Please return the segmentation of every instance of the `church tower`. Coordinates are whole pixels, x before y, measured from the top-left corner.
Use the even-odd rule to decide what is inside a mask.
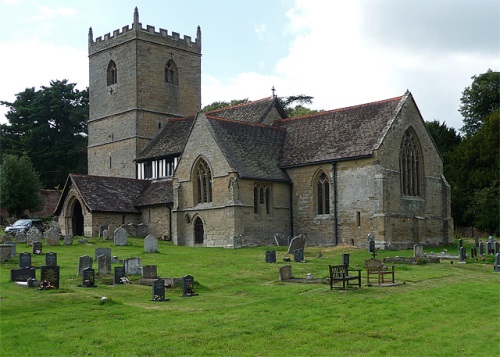
[[[188,36],[181,37],[175,32],[168,34],[167,30],[161,29],[157,32],[152,25],[142,29],[137,8],[135,8],[132,27],[126,26],[94,40],[92,28],[89,29],[88,41],[89,59],[89,105],[90,109],[88,125],[88,175],[109,176],[136,178],[135,157],[158,134],[169,118],[193,115],[199,110],[201,103],[201,31],[198,27],[195,41]]]

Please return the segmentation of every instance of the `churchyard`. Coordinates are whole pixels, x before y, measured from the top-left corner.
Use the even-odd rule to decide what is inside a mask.
[[[478,242],[464,240],[446,248],[425,248],[420,251],[374,251],[376,259],[391,258],[385,265],[395,265],[395,284],[367,286],[364,261],[374,255],[367,250],[346,246],[323,248],[305,246],[303,251],[288,252],[288,246],[245,247],[238,249],[175,246],[170,242],[131,237],[117,242],[100,238],[77,239],[65,244],[43,239],[41,246],[17,242],[11,250],[12,257],[0,264],[0,355],[5,356],[204,356],[331,356],[335,355],[442,356],[495,356],[500,352],[500,272],[493,271],[495,256],[486,250],[487,241],[483,238],[483,252],[473,257],[471,250]],[[361,269],[362,286],[350,285],[343,291],[337,283],[332,290],[328,284],[329,266],[345,263],[346,255],[351,269]],[[439,263],[431,263],[432,259],[412,257],[433,252],[441,258]],[[288,265],[286,279],[278,273]]]

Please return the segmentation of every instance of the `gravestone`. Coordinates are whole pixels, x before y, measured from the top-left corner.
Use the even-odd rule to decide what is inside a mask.
[[[474,247],[472,247],[471,250],[471,259],[473,259],[477,257],[477,249]]]
[[[495,257],[494,266],[494,271],[496,272],[500,272],[500,253],[496,253]]]
[[[78,270],[78,275],[81,276],[83,272],[83,270],[87,268],[91,268],[93,263],[93,259],[91,256],[85,255],[86,256],[81,256],[79,257]]]
[[[169,301],[169,299],[165,299],[165,281],[162,279],[157,279],[153,281],[152,288],[152,300],[155,301]]]
[[[277,246],[289,246],[290,242],[290,237],[286,235],[278,233],[274,235],[274,239]]]
[[[287,265],[285,266],[281,266],[279,269],[279,281],[284,281],[288,280],[292,278],[292,267],[291,265]]]
[[[147,253],[154,253],[158,252],[158,240],[152,235],[148,235],[144,240],[144,251]]]
[[[29,267],[33,266],[31,264],[31,253],[26,252],[22,252],[19,256],[19,268]]]
[[[479,237],[475,236],[474,239],[474,245],[477,249],[479,246]]]
[[[35,242],[41,242],[42,238],[42,234],[40,230],[39,231],[36,227],[32,227],[26,234],[26,242],[28,246],[31,245]]]
[[[142,263],[141,258],[133,257],[135,258],[129,258],[124,260],[124,264],[125,270],[126,275],[141,275],[141,269]]]
[[[487,254],[492,254],[492,245],[490,241],[489,241],[487,242],[486,243],[486,250]]]
[[[23,267],[21,268],[15,269],[11,269],[10,274],[10,278],[12,282],[26,282],[29,278],[35,279],[36,277],[36,272],[35,268],[31,267]]]
[[[493,246],[495,242],[495,240],[493,236],[489,236],[487,241],[491,243],[492,245]]]
[[[63,241],[63,245],[65,246],[72,245],[73,243],[73,235],[70,233],[69,233],[65,235]]]
[[[114,284],[123,284],[122,278],[125,278],[125,268],[122,266],[118,266],[114,267]]]
[[[349,270],[350,259],[350,255],[346,253],[344,254],[342,254],[342,265],[346,265]]]
[[[50,228],[50,229],[46,231],[46,245],[49,246],[58,246],[60,245],[59,232],[54,228]]]
[[[265,260],[266,263],[276,263],[276,251],[274,250],[270,251],[266,251],[266,255]]]
[[[60,267],[58,266],[42,266],[41,269],[40,287],[48,288],[52,287],[57,289],[59,288],[60,274]]]
[[[42,243],[41,241],[37,241],[32,244],[32,253],[36,255],[41,255],[42,253]]]
[[[110,262],[111,260],[111,248],[95,248],[95,252],[94,259],[97,260],[98,256],[102,255],[106,255],[110,257]]]
[[[236,249],[242,248],[244,245],[244,239],[243,235],[239,234],[232,236],[233,246],[233,248]]]
[[[109,239],[108,234],[108,230],[106,229],[104,229],[102,235],[102,236],[104,240],[108,240]]]
[[[27,237],[25,232],[17,232],[15,236],[15,242],[18,243],[26,243],[27,241]]]
[[[158,278],[157,273],[157,266],[155,265],[146,265],[142,267],[142,277],[146,279],[154,279]]]
[[[16,247],[17,247],[15,242],[9,241],[7,241],[3,244],[8,245],[11,247],[11,257],[16,257]]]
[[[294,257],[294,261],[297,262],[303,262],[304,260],[304,250],[302,249],[297,249],[293,251]]]
[[[106,228],[109,226],[105,225],[99,225],[98,230],[98,235],[99,237],[103,237],[105,240],[103,233],[103,232],[108,229]]]
[[[48,252],[45,256],[45,266],[57,266],[57,253],[52,252]]]
[[[479,254],[482,256],[484,256],[484,244],[485,243],[481,242],[479,244]]]
[[[375,242],[374,240],[370,240],[369,242],[368,249],[369,252],[374,254],[375,256],[376,251],[375,246]]]
[[[82,274],[82,287],[96,287],[95,282],[95,273],[94,269],[89,267],[90,268],[87,268],[83,269]]]
[[[130,236],[135,237],[137,236],[137,225],[133,223],[129,223],[126,228]]]
[[[495,242],[494,247],[494,249],[495,253],[499,253],[500,251],[500,242]]]
[[[460,246],[460,260],[461,262],[465,262],[466,260],[466,248],[462,246],[461,248]]]
[[[416,258],[422,258],[423,256],[423,245],[419,244],[416,244],[414,245],[413,254],[414,252],[413,257]]]
[[[1,262],[5,262],[9,261],[11,257],[12,249],[10,245],[4,244],[0,244],[0,260]]]
[[[182,276],[182,281],[183,297],[198,296],[196,295],[199,295],[194,293],[194,280],[193,276],[187,275],[183,277]]]
[[[304,249],[305,245],[305,238],[303,235],[299,235],[299,236],[293,238],[290,243],[288,250],[288,253],[293,253],[294,250],[300,249]]]
[[[108,255],[102,254],[104,255],[99,255],[97,258],[98,273],[99,275],[103,275],[110,274],[111,272],[111,257]]]
[[[458,238],[458,247],[459,253],[463,245],[463,241],[461,237],[459,240]]]
[[[122,227],[118,227],[114,232],[114,242],[115,246],[126,246],[128,241],[128,234],[126,230]]]
[[[137,227],[137,237],[141,238],[145,238],[148,234],[148,229],[146,224],[140,223]]]

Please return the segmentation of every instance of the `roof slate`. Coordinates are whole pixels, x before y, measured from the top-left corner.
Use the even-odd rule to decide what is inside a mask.
[[[160,181],[152,182],[142,193],[135,202],[135,206],[139,207],[144,206],[156,205],[163,204],[173,203],[173,186],[171,180],[164,180]]]
[[[259,100],[245,103],[212,111],[205,113],[208,115],[217,116],[217,117],[253,123],[268,124],[270,125],[276,118],[269,118],[268,115],[273,109],[277,110],[281,118],[286,118],[287,116],[281,105],[276,97],[268,97]]]

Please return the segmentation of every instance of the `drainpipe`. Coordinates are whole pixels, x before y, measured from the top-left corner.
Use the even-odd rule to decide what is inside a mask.
[[[172,210],[168,205],[167,203],[166,207],[168,208],[169,212],[169,235],[170,241],[173,241],[172,232]]]
[[[290,208],[290,217],[291,233],[291,237],[295,236],[294,235],[294,227],[293,214],[294,216],[293,207],[293,182],[290,182],[289,188],[290,194],[289,202]]]
[[[333,176],[332,181],[333,181],[334,201],[334,208],[333,206],[334,212],[334,232],[335,246],[337,246],[339,242],[338,239],[338,217],[337,196],[337,162],[333,162],[332,165],[333,172]]]

